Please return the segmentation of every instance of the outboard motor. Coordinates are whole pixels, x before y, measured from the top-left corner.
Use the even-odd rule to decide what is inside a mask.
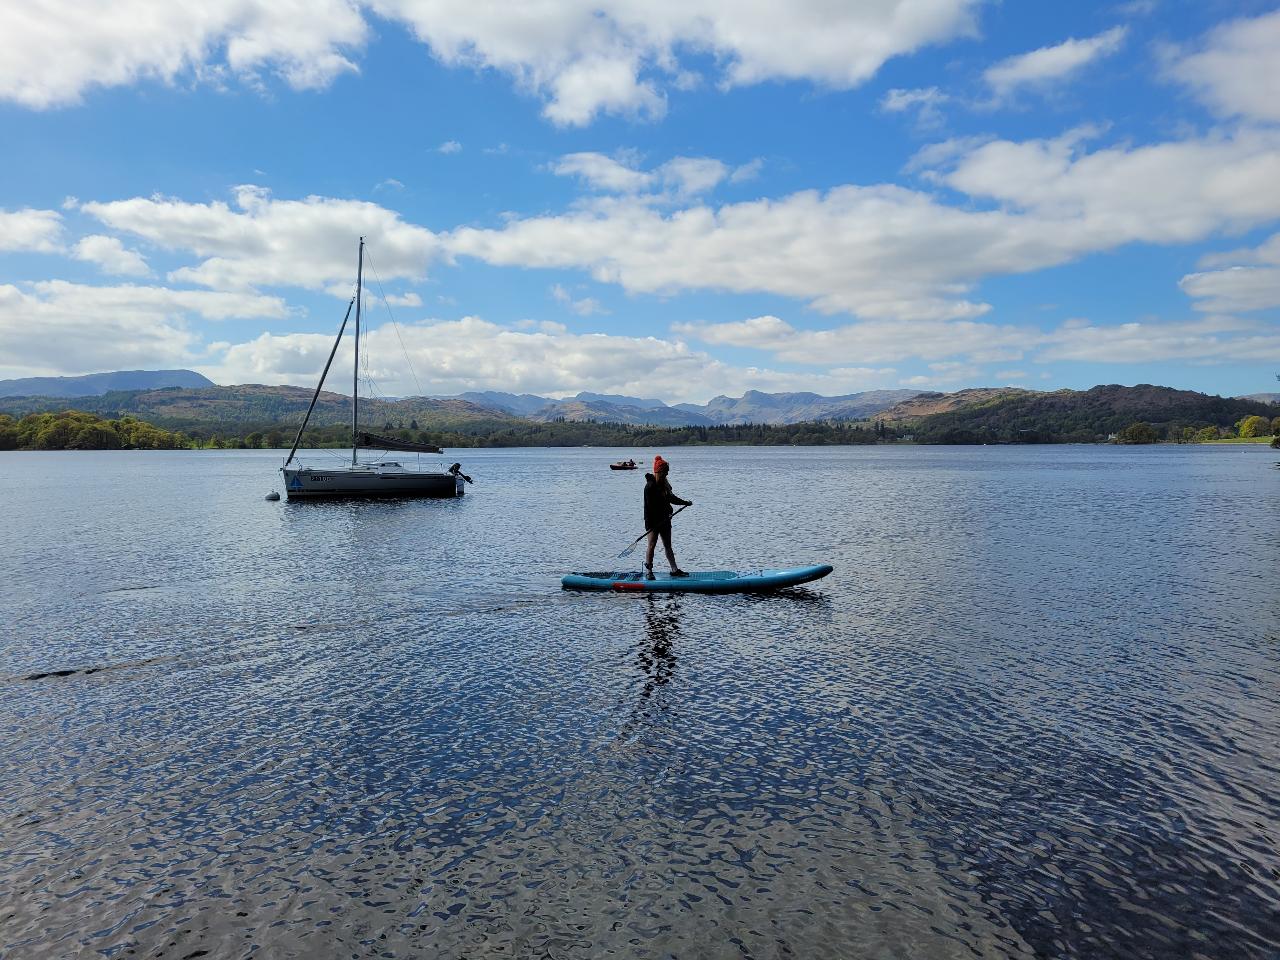
[[[470,485],[473,482],[471,477],[465,474],[461,473],[461,463],[456,462],[448,468],[448,472],[456,477],[462,477],[460,478]]]

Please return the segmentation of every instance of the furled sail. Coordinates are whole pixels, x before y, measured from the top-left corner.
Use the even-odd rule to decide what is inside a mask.
[[[404,452],[427,453],[440,453],[444,451],[437,446],[373,434],[366,432],[359,432],[356,436],[356,446],[360,448]]]

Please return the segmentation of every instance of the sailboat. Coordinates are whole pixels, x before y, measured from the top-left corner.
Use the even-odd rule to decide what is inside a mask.
[[[281,469],[288,498],[395,496],[455,497],[463,495],[465,483],[469,481],[457,463],[447,470],[421,470],[397,460],[360,460],[360,450],[395,451],[415,453],[443,453],[442,449],[436,446],[376,435],[359,429],[359,355],[363,265],[365,241],[361,236],[359,245],[356,293],[349,305],[295,441]],[[355,315],[355,361],[353,371],[351,464],[318,468],[298,464],[292,467],[298,447],[341,341],[354,305]]]

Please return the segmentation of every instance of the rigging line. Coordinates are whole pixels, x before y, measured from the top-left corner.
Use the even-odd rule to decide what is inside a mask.
[[[399,327],[392,312],[375,267],[370,261],[370,269],[373,273],[376,284],[389,318],[396,333],[416,387],[418,396],[424,396],[423,391],[407,349],[404,344]]]

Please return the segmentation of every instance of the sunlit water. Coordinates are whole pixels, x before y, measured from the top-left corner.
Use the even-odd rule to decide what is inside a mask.
[[[1183,957],[1260,958],[1280,955],[1280,472],[1265,447],[669,449],[674,489],[696,503],[674,522],[679,559],[689,569],[833,562],[837,572],[809,588],[771,596],[650,597],[562,593],[563,571],[601,568],[640,531],[642,474],[609,472],[608,461],[653,450],[458,451],[475,484],[460,501],[271,503],[279,455],[263,452],[1,454],[0,957]]]

